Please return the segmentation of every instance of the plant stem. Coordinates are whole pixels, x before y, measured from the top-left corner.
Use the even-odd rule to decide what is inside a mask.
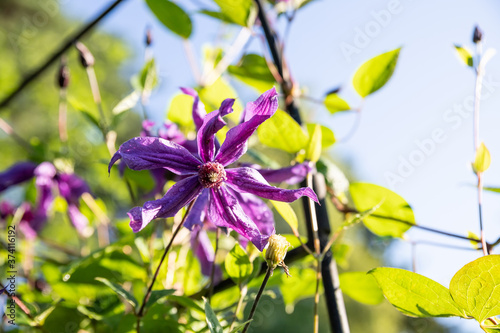
[[[249,315],[246,321],[250,321],[253,317],[255,313],[258,303],[262,295],[266,285],[269,279],[273,272],[273,269],[269,266],[268,266],[265,277],[255,298]],[[246,333],[251,323],[252,322],[248,322],[245,326],[242,332],[242,333]]]
[[[15,141],[27,151],[30,153],[34,153],[32,146],[25,140],[20,136],[17,133],[6,121],[1,118],[0,119],[0,129],[2,130],[8,135],[12,137],[14,141]]]
[[[208,297],[209,303],[211,299],[211,298],[213,294],[213,289],[215,284],[214,282],[216,266],[216,259],[219,246],[219,241],[221,232],[219,227],[218,229],[217,227],[216,233],[215,248],[214,253],[214,257],[211,269],[210,278],[210,283]]]
[[[60,88],[59,113],[59,122],[58,126],[59,130],[59,134],[61,142],[65,145],[67,144],[68,137],[67,124],[67,89],[65,88]]]
[[[475,154],[477,154],[480,145],[479,136],[479,122],[481,93],[482,87],[483,72],[483,67],[481,63],[482,57],[482,42],[478,41],[476,44],[476,78],[475,83],[474,106],[474,130],[473,128]],[[478,212],[479,216],[480,238],[484,255],[488,255],[489,253],[487,244],[485,239],[485,235],[483,227],[482,214],[482,195],[483,189],[482,172],[477,170],[477,175],[478,191],[477,195],[478,199]]]
[[[319,287],[322,276],[321,275],[321,262],[322,260],[320,254],[321,253],[320,242],[318,232],[318,227],[317,220],[316,211],[313,200],[309,198],[309,206],[310,218],[313,232],[313,236],[316,264],[316,285],[314,301],[314,326],[313,333],[319,333],[319,317],[318,313],[319,303]],[[306,176],[307,186],[312,189],[313,188],[312,177],[312,173],[308,172],[307,177]]]
[[[98,23],[104,18],[120,4],[123,0],[116,0],[94,19],[85,25],[80,29],[73,35],[58,49],[40,66],[28,75],[19,85],[19,86],[0,102],[0,109],[6,107],[12,99],[18,95],[27,85],[33,81],[42,73],[53,63],[62,56],[64,52],[70,48],[75,42],[85,35]]]
[[[140,332],[140,321],[144,313],[144,309],[147,302],[151,294],[153,286],[157,278],[162,264],[173,243],[174,239],[182,228],[185,221],[195,201],[194,199],[189,205],[184,216],[182,220],[174,231],[169,242],[166,247],[162,256],[155,272],[152,280],[144,297],[140,308],[136,315],[137,317],[137,327],[136,325],[137,332]]]
[[[247,285],[242,285],[244,286],[240,286],[240,297],[237,304],[235,311],[235,313],[232,320],[229,331],[231,332],[233,330],[238,314],[241,310],[245,296],[246,296],[248,289]]]
[[[194,55],[190,41],[187,39],[183,39],[183,45],[189,65],[196,83],[201,85],[201,77],[199,68]]]

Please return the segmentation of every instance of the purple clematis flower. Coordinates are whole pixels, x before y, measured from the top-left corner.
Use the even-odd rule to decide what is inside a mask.
[[[4,190],[13,185],[15,185],[30,179],[33,177],[35,169],[37,165],[31,162],[21,162],[14,165],[10,168],[2,173],[0,173],[0,192],[4,191]]]
[[[231,228],[252,242],[261,252],[266,245],[270,234],[263,234],[242,208],[235,193],[249,193],[265,198],[278,201],[291,202],[305,195],[316,201],[317,197],[311,188],[304,188],[292,190],[281,189],[269,185],[259,172],[254,169],[246,167],[227,169],[225,168],[239,159],[247,151],[247,140],[254,132],[258,126],[274,114],[278,106],[277,94],[274,88],[262,94],[256,101],[247,105],[244,121],[227,132],[225,142],[217,149],[215,134],[227,124],[222,118],[232,112],[233,99],[224,100],[219,109],[206,115],[197,136],[198,155],[193,154],[179,144],[159,138],[147,137],[138,137],[125,142],[114,155],[109,164],[108,171],[120,158],[130,169],[137,170],[163,168],[184,177],[168,190],[164,197],[158,200],[146,202],[142,207],[136,207],[129,211],[130,225],[135,233],[140,231],[154,219],[174,216],[180,209],[199,197],[208,197],[208,217],[215,226]]]

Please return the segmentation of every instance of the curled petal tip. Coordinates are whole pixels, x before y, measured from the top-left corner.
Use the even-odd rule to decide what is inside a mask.
[[[129,216],[130,220],[130,224],[129,224],[132,229],[134,233],[136,233],[143,229],[145,226],[142,219],[142,207],[134,207],[126,214]]]
[[[302,195],[304,195],[308,197],[314,201],[319,205],[320,205],[320,203],[316,194],[311,188],[307,187],[305,187],[303,192]]]
[[[121,154],[118,152],[116,152],[113,156],[108,166],[108,176],[110,173],[110,171],[113,165],[120,159],[121,159]]]

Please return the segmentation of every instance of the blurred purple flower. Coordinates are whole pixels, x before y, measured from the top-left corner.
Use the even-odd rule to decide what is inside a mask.
[[[217,265],[214,266],[215,255],[213,247],[208,237],[206,230],[201,227],[196,227],[191,234],[191,246],[195,255],[198,259],[200,263],[201,267],[201,271],[203,275],[210,277],[213,269],[215,269],[214,274],[214,279],[213,283],[218,283],[222,278],[222,272],[221,268]]]
[[[2,173],[0,173],[0,192],[4,191],[4,190],[13,185],[15,185],[30,179],[33,177],[35,168],[38,166],[31,162],[21,162],[14,165]]]
[[[224,168],[237,160],[247,151],[247,139],[252,135],[259,125],[272,116],[278,107],[277,94],[274,88],[262,94],[256,101],[247,105],[244,121],[227,132],[225,142],[217,149],[215,134],[227,124],[222,118],[232,112],[233,99],[224,100],[219,109],[208,114],[203,118],[203,123],[197,135],[198,155],[193,154],[179,144],[159,138],[147,137],[136,137],[122,144],[109,163],[108,171],[120,158],[131,169],[138,170],[164,168],[184,178],[171,187],[162,199],[146,202],[143,206],[131,209],[128,214],[131,220],[130,225],[135,233],[140,231],[154,219],[174,216],[180,209],[199,197],[202,192],[207,192],[208,200],[208,215],[212,223],[219,227],[227,227],[233,229],[253,243],[259,250],[263,250],[271,234],[263,234],[241,207],[235,193],[251,193],[271,200],[291,202],[302,196],[307,196],[316,201],[317,197],[311,188],[289,190],[273,187],[254,169],[246,167],[228,169]]]

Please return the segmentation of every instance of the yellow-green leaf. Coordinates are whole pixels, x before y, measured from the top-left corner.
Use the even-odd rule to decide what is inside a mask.
[[[340,286],[343,293],[344,293],[353,299],[361,303],[372,305],[380,304],[383,301],[384,297],[382,293],[377,284],[376,280],[365,272],[346,272],[339,275]]]
[[[358,68],[353,78],[353,84],[355,89],[361,97],[365,97],[375,92],[384,86],[391,77],[395,69],[401,48],[400,48],[381,54],[367,61]]]
[[[246,279],[250,276],[253,270],[253,266],[245,250],[237,242],[232,250],[228,254],[225,259],[225,269],[229,276],[236,284],[240,284]]]
[[[481,323],[486,319],[500,314],[500,255],[488,255],[475,260],[467,264],[463,267],[455,274],[450,283],[450,293],[457,304],[464,309],[467,314],[473,317]]]
[[[376,206],[380,205],[375,212],[363,218],[363,222],[366,227],[374,233],[381,236],[402,237],[405,232],[411,227],[411,224],[415,224],[415,218],[412,210],[408,203],[399,195],[383,187],[377,185],[366,183],[354,183],[349,186],[350,193],[357,210],[361,212],[369,211]]]
[[[459,57],[467,66],[472,67],[473,65],[473,58],[469,50],[459,45],[454,45],[455,48]]]
[[[316,162],[318,161],[321,154],[322,144],[322,135],[321,126],[319,125],[315,125],[314,129],[310,137],[308,145],[306,151],[305,159],[315,163]]]
[[[172,100],[168,109],[167,116],[168,120],[173,122],[184,128],[189,128],[193,127],[192,109],[193,103],[193,97],[185,94],[177,94]]]
[[[348,103],[337,94],[336,93],[332,93],[332,94],[327,95],[323,102],[328,111],[333,114],[337,112],[346,111],[350,110],[351,109]]]
[[[294,211],[290,205],[289,203],[270,200],[277,212],[278,212],[294,231],[298,231],[298,219]]]
[[[376,280],[387,300],[400,311],[408,316],[419,317],[449,317],[453,316],[466,317],[464,312],[452,298],[448,289],[435,281],[416,273],[401,269],[381,267],[373,270],[369,272]]]
[[[491,161],[491,157],[489,151],[484,144],[485,143],[481,143],[476,152],[475,160],[473,164],[473,168],[476,173],[480,173],[484,172],[489,168]]]
[[[258,137],[261,143],[270,147],[280,149],[293,154],[298,152],[303,149],[305,149],[309,141],[309,139],[300,126],[293,118],[284,111],[278,109],[274,115],[260,126],[257,131]]]
[[[181,37],[186,38],[186,39],[190,37],[192,30],[192,24],[191,20],[189,16],[183,9],[173,2],[168,0],[145,0],[150,9],[161,23],[163,23],[168,29]]]

